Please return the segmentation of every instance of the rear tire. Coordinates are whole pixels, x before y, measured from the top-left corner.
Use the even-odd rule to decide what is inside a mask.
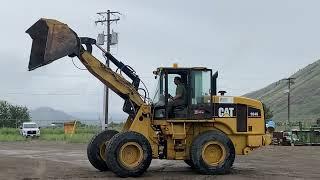
[[[106,144],[112,137],[118,133],[118,131],[112,130],[106,130],[101,132],[92,138],[90,143],[88,144],[87,151],[87,156],[89,161],[97,170],[102,171],[106,171],[109,169],[105,161],[106,161],[105,151],[106,145]]]
[[[231,140],[226,135],[221,132],[217,131],[207,131],[197,136],[192,143],[190,156],[196,170],[203,174],[215,175],[213,174],[225,174],[229,172],[233,164],[235,157],[235,149],[233,144]]]
[[[136,177],[142,175],[147,169],[150,165],[152,158],[152,151],[151,146],[147,138],[141,134],[133,131],[127,131],[129,132],[120,133],[113,137],[109,142],[106,148],[106,155],[108,158],[107,164],[111,171],[121,177]]]

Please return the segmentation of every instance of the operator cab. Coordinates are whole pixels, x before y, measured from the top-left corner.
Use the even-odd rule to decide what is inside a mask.
[[[211,119],[213,115],[212,95],[216,95],[216,79],[218,75],[217,72],[212,77],[212,70],[202,67],[186,68],[168,67],[159,68],[153,72],[158,80],[158,83],[153,101],[153,105],[152,107],[154,115],[154,119]],[[185,89],[185,103],[181,105],[173,106],[171,113],[167,108],[171,97],[176,96],[176,90],[177,86],[174,82],[175,77],[181,77],[181,82]]]

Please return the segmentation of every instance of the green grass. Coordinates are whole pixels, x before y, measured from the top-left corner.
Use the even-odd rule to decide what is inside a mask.
[[[70,143],[88,143],[93,136],[100,131],[102,131],[98,128],[79,128],[77,129],[75,134],[64,134],[64,129],[62,128],[54,128],[56,129],[48,128],[42,128],[40,137],[35,140],[48,141],[60,141]],[[23,141],[28,141],[32,138],[26,138],[22,136],[19,134],[19,130],[14,128],[0,128],[0,142],[4,142]]]
[[[0,142],[6,142],[21,141],[26,141],[26,138],[20,135],[12,134],[0,134]]]
[[[76,127],[75,132],[75,134],[64,134],[64,129],[63,127],[57,128],[40,128],[41,134],[39,138],[26,138],[20,135],[19,130],[20,129],[12,128],[0,128],[0,142],[4,142],[25,141],[35,140],[44,141],[58,141],[70,143],[88,143],[94,135],[95,135],[100,132],[101,132],[101,127],[95,126],[88,126],[81,124],[80,124]],[[108,129],[113,129],[118,131],[122,131],[121,130],[123,126],[123,123],[110,123],[108,127],[110,128]]]
[[[75,134],[64,134],[64,130],[63,127],[59,128],[42,128],[40,129],[41,133],[40,137],[34,140],[46,141],[57,141],[71,143],[88,143],[94,135],[101,131],[101,128],[96,126],[80,126],[82,127],[77,127],[75,131]],[[4,142],[25,141],[29,141],[34,139],[31,138],[26,138],[20,135],[19,133],[19,129],[13,128],[0,128],[0,142]],[[109,129],[114,129],[120,131],[123,125],[123,123],[117,124],[114,123],[109,125]]]
[[[50,141],[62,141],[70,143],[88,143],[90,140],[95,134],[91,134],[86,133],[82,134],[75,134],[71,135],[67,134],[42,134],[39,139],[39,140]]]
[[[10,135],[19,134],[19,129],[13,128],[0,128],[0,133],[1,137],[3,135]]]
[[[124,123],[123,122],[119,123],[115,123],[111,122],[108,126],[109,129],[116,130],[119,132],[121,131],[124,125]]]

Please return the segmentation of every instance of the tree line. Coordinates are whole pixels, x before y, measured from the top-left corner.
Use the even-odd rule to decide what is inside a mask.
[[[0,101],[0,127],[16,128],[20,126],[23,122],[27,122],[31,119],[28,108],[24,106],[14,105],[11,104],[6,101]]]

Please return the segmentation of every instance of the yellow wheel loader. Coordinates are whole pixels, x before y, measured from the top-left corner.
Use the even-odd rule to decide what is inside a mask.
[[[196,171],[203,174],[223,174],[228,172],[232,166],[236,155],[244,155],[257,148],[270,144],[271,140],[266,130],[263,106],[259,101],[243,97],[224,96],[224,91],[218,96],[216,90],[216,81],[218,73],[212,73],[211,69],[204,67],[159,67],[153,73],[159,83],[155,93],[155,98],[151,100],[146,89],[140,86],[142,82],[131,66],[126,65],[104,50],[101,46],[97,45],[95,40],[87,37],[80,37],[71,29],[67,25],[56,20],[48,19],[40,19],[26,31],[33,39],[29,65],[29,71],[48,64],[65,56],[78,57],[87,70],[112,90],[124,100],[123,110],[128,116],[122,131],[105,130],[93,137],[87,148],[87,155],[90,162],[95,168],[101,171],[110,170],[121,177],[133,177],[142,175],[148,168],[152,159],[183,160]],[[176,106],[172,106],[170,111],[168,107],[172,101],[170,97],[176,93],[176,86],[173,82],[175,77],[179,77],[185,88],[185,102]],[[99,48],[110,61],[116,66],[118,70],[113,70],[105,65],[92,55],[93,46]]]

